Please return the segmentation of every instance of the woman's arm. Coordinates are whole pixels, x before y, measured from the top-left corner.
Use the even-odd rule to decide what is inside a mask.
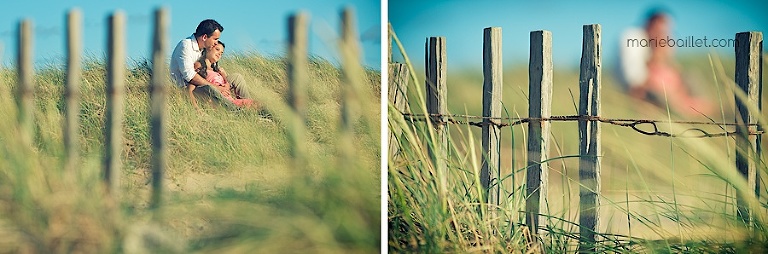
[[[223,80],[227,80],[226,77],[227,79],[227,74],[223,67],[219,67],[219,72],[222,76],[225,79]]]
[[[224,81],[224,84],[222,84],[223,88],[228,91],[231,89],[231,85],[227,82],[227,74],[223,67],[219,67],[219,73],[222,77]]]
[[[223,82],[218,84],[219,91],[226,94],[228,96],[231,88],[231,85],[227,82],[224,70],[220,68],[219,67],[219,72],[215,73],[221,76],[221,81]]]

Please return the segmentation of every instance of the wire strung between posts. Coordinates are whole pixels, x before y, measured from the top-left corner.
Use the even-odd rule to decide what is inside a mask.
[[[736,135],[739,131],[711,133],[700,128],[689,128],[677,134],[673,134],[668,132],[660,131],[657,124],[661,123],[676,124],[704,125],[726,126],[737,126],[740,124],[734,123],[702,122],[703,121],[676,121],[660,120],[638,119],[625,119],[605,118],[598,116],[581,116],[577,115],[559,116],[554,116],[543,118],[526,118],[504,117],[487,117],[468,115],[413,114],[407,113],[402,113],[406,121],[414,122],[423,122],[430,118],[434,119],[433,124],[467,124],[473,126],[482,127],[485,123],[501,127],[513,126],[527,123],[541,121],[596,121],[623,127],[628,127],[641,134],[653,136],[691,138],[702,138],[719,137]],[[749,128],[749,135],[759,135],[763,134],[763,130],[753,130],[753,128]],[[481,121],[457,120],[457,118],[472,119],[481,119]],[[644,126],[652,128],[651,132],[640,128]],[[749,126],[757,126],[757,124],[749,124]]]

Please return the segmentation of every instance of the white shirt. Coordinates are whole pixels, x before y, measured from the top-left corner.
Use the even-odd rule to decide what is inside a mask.
[[[631,28],[626,30],[625,30],[620,41],[619,50],[621,77],[626,89],[627,88],[638,87],[643,85],[647,78],[647,61],[649,60],[651,52],[649,47],[643,47],[639,45],[630,43],[630,39],[638,42],[641,40],[647,40],[648,36],[644,30],[639,28]]]
[[[178,87],[182,88],[186,86],[196,73],[194,69],[194,63],[200,59],[202,52],[193,34],[193,35],[182,40],[177,45],[172,54],[170,62],[170,73],[172,78]]]

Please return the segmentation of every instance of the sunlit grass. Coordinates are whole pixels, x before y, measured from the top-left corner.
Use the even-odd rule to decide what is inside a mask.
[[[80,123],[81,163],[72,171],[63,171],[63,95],[64,68],[55,66],[42,67],[36,71],[35,116],[35,147],[24,146],[19,139],[14,99],[15,71],[8,68],[0,70],[0,176],[0,246],[1,252],[42,253],[80,252],[97,253],[125,252],[130,253],[202,252],[239,253],[319,252],[324,253],[357,252],[370,253],[379,250],[380,232],[379,125],[368,119],[378,119],[378,106],[361,108],[363,116],[354,122],[354,162],[341,167],[339,138],[341,72],[339,67],[321,58],[310,58],[310,93],[306,119],[308,164],[305,168],[292,168],[286,120],[291,113],[287,101],[286,59],[278,56],[264,56],[249,52],[226,56],[221,63],[231,73],[241,73],[256,94],[255,99],[264,105],[263,110],[230,110],[215,104],[201,103],[203,114],[198,114],[182,90],[171,89],[168,98],[168,166],[166,170],[164,203],[159,211],[148,210],[150,183],[149,100],[148,95],[149,65],[141,61],[132,64],[127,73],[121,187],[118,195],[106,195],[101,180],[101,163],[104,143],[105,85],[105,68],[102,60],[90,58],[84,62]],[[365,69],[361,76],[365,93],[357,95],[367,101],[378,101],[380,73]]]
[[[733,136],[700,139],[647,136],[624,127],[602,124],[602,185],[598,250],[608,252],[763,252],[768,246],[764,220],[758,219],[753,231],[746,228],[736,216],[736,196],[748,193],[744,188],[745,181],[738,175],[734,165]],[[407,122],[390,106],[389,127],[402,129],[405,133],[396,141],[402,151],[398,158],[389,158],[389,250],[395,252],[541,252],[533,247],[530,231],[524,224],[526,143],[527,135],[525,126],[505,127],[502,131],[502,202],[497,220],[488,220],[481,212],[481,191],[478,187],[480,128],[464,124],[450,125],[448,191],[444,208],[437,191],[440,184],[426,149],[436,147],[426,122]],[[575,251],[578,244],[578,138],[576,122],[552,122],[549,158],[549,193],[542,225],[546,233],[539,236],[545,252],[559,253]],[[717,115],[685,117],[663,107],[632,99],[621,92],[609,70],[603,69],[602,95],[602,116],[609,118],[631,118],[638,119],[734,122],[733,103],[733,60],[720,60],[715,54],[710,61],[700,61],[707,56],[691,56],[683,60],[685,73],[694,73],[700,92],[720,105]],[[447,73],[448,113],[482,115],[482,73],[479,69]],[[502,100],[505,117],[527,117],[528,66],[515,65],[505,70]],[[578,71],[555,66],[552,115],[575,115],[578,92]],[[411,113],[424,113],[423,98],[424,91],[423,72],[418,72],[411,77],[408,90]],[[712,133],[725,131],[718,126],[695,126],[658,123],[661,132],[679,133],[688,128],[698,127]],[[768,202],[766,189],[762,187],[755,213],[764,218]],[[759,170],[764,180],[768,169],[765,164],[759,164]],[[408,52],[412,58],[423,52]],[[722,127],[732,132],[734,127]]]

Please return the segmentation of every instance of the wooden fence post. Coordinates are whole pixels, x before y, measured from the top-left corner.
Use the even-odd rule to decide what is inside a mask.
[[[428,114],[430,114],[431,123],[434,129],[434,136],[431,140],[431,145],[428,145],[428,151],[434,164],[440,183],[439,192],[444,204],[447,191],[447,128],[444,115],[447,111],[446,98],[446,75],[447,71],[446,54],[446,42],[445,37],[428,37],[426,44],[426,57],[425,61],[426,65],[426,93],[427,99],[426,103]]]
[[[762,49],[763,37],[761,32],[742,32],[735,35],[735,55],[736,59],[735,74],[735,81],[740,89],[746,94],[746,101],[735,95],[736,107],[736,121],[738,125],[736,131],[736,157],[735,164],[740,174],[747,180],[749,191],[754,191],[755,196],[759,198],[760,190],[760,184],[758,166],[761,160],[761,136],[750,137],[750,133],[755,133],[762,128],[758,126],[749,126],[757,124],[762,110]],[[745,193],[737,195],[737,217],[747,225],[751,227],[753,223],[753,214],[744,198]],[[751,105],[759,111],[750,111],[747,105]]]
[[[388,23],[387,38],[388,51],[387,52],[387,63],[392,63],[392,54],[393,56],[392,47],[392,28],[391,23]]]
[[[106,129],[105,137],[106,145],[106,154],[104,160],[104,179],[107,186],[107,190],[114,195],[118,194],[123,142],[122,136],[123,122],[123,105],[125,90],[124,82],[125,80],[125,39],[124,35],[125,23],[125,14],[121,11],[117,11],[108,18],[109,27],[108,40],[107,96]]]
[[[79,151],[79,128],[80,96],[81,60],[82,41],[81,18],[81,12],[77,9],[72,9],[67,16],[67,68],[65,93],[66,109],[66,113],[64,132],[65,154],[66,152],[65,166],[66,170],[73,170],[78,163]]]
[[[484,77],[482,98],[483,100],[483,123],[481,128],[483,157],[480,178],[481,184],[485,193],[483,193],[485,200],[488,204],[488,210],[493,214],[500,202],[499,194],[500,190],[500,129],[499,125],[500,121],[502,107],[501,102],[503,82],[502,41],[502,31],[500,27],[489,27],[484,29],[483,34],[483,71]]]
[[[531,120],[528,125],[529,136],[527,150],[528,154],[527,165],[526,205],[527,223],[532,233],[538,234],[541,214],[546,207],[546,200],[548,191],[548,165],[547,161],[550,122],[538,120]],[[551,116],[551,102],[553,81],[552,36],[550,31],[533,31],[530,35],[529,87],[529,118],[547,118]]]
[[[405,64],[397,63],[389,64],[389,72],[388,97],[389,101],[398,111],[394,115],[401,116],[400,112],[405,112],[407,104],[407,83],[409,79],[409,70]],[[395,159],[399,152],[399,143],[397,143],[402,132],[402,129],[398,126],[389,125],[390,132],[389,141],[389,158],[393,160]],[[389,116],[393,116],[390,112]]]
[[[579,123],[580,157],[579,166],[580,188],[579,194],[580,198],[580,215],[579,219],[580,231],[580,241],[578,249],[580,253],[596,251],[595,244],[595,238],[599,225],[600,166],[601,160],[600,127],[599,122],[582,119]],[[579,115],[583,118],[600,115],[601,52],[601,28],[599,24],[583,25],[583,43],[579,83],[580,90]]]
[[[294,168],[297,170],[306,166],[305,132],[304,134],[305,123],[308,75],[308,49],[307,45],[308,37],[308,13],[300,12],[289,17],[289,44],[288,53],[289,57],[287,66],[289,86],[289,101],[294,111],[294,115],[289,128],[289,138],[292,144],[291,154],[294,161]]]
[[[357,103],[355,89],[359,82],[358,78],[361,73],[358,67],[360,66],[359,57],[359,47],[356,38],[356,30],[354,22],[354,11],[350,8],[345,8],[341,14],[341,51],[344,62],[342,67],[345,84],[344,85],[342,95],[342,127],[344,131],[350,134],[353,132],[353,126],[354,122],[357,118],[357,113],[355,109],[360,106],[351,105]]]
[[[166,127],[167,109],[166,98],[168,87],[166,74],[168,73],[168,67],[165,60],[166,48],[168,40],[168,10],[164,8],[160,8],[155,11],[155,18],[153,42],[152,67],[152,72],[150,88],[150,110],[152,157],[152,193],[151,208],[159,208],[162,202],[163,182],[163,177],[166,164],[167,149],[166,144]]]
[[[359,113],[363,105],[358,96],[360,95],[358,87],[362,84],[361,77],[363,72],[360,66],[359,55],[360,55],[356,29],[354,21],[354,11],[350,8],[344,8],[341,14],[341,32],[340,51],[343,61],[341,65],[343,81],[341,89],[341,123],[340,148],[342,152],[340,163],[340,167],[344,168],[355,162],[354,156],[355,152],[354,140],[354,124],[360,117]]]
[[[20,135],[23,142],[27,145],[31,147],[33,143],[34,123],[34,78],[33,55],[34,40],[33,25],[32,20],[23,20],[19,23],[18,32],[18,54],[17,58],[18,84],[17,92],[18,94],[17,105],[19,114],[18,118],[20,129]]]

